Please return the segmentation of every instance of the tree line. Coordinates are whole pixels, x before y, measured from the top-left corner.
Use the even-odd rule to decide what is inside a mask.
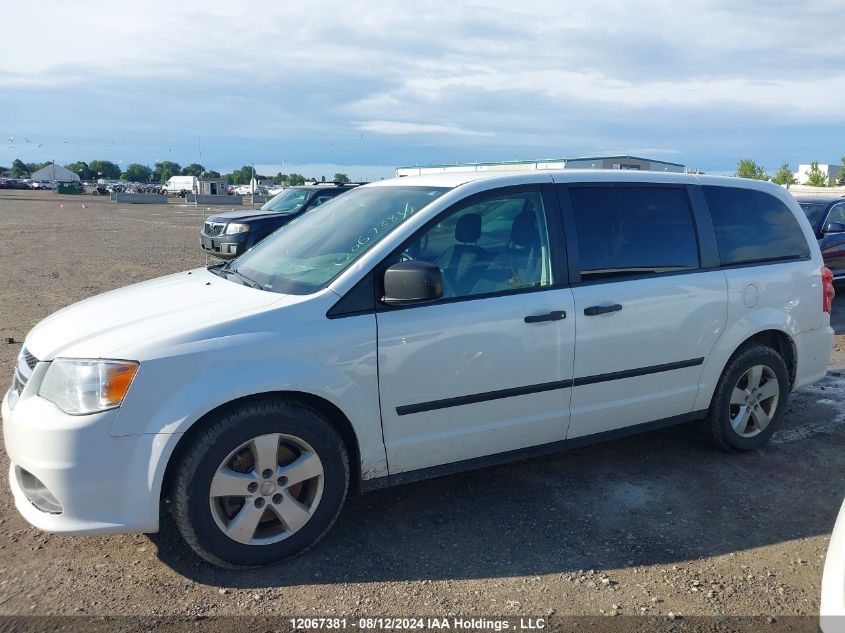
[[[799,183],[790,168],[788,162],[783,162],[772,177],[757,162],[749,157],[739,160],[734,176],[769,181],[781,185],[790,185]],[[829,186],[829,175],[820,169],[818,161],[812,161],[809,169],[806,173],[808,186],[823,187]],[[842,169],[837,180],[838,185],[845,185],[845,157],[842,157]]]
[[[274,176],[263,175],[253,172],[253,167],[247,164],[229,173],[221,174],[198,163],[192,163],[184,167],[174,161],[159,161],[153,167],[138,163],[131,163],[123,169],[116,163],[106,160],[93,160],[89,163],[78,161],[64,165],[67,169],[75,173],[84,181],[94,181],[98,179],[164,183],[174,176],[192,176],[209,179],[221,179],[232,185],[249,184],[253,176],[258,180],[272,180],[276,185],[287,186],[303,185],[307,181],[326,182],[326,177],[308,178],[296,173],[286,174],[279,172]],[[769,181],[782,185],[789,185],[798,183],[786,160],[771,177],[753,158],[742,158],[738,162],[734,176]],[[15,158],[10,168],[0,166],[0,174],[6,174],[15,179],[27,178],[33,173],[53,163],[27,163]],[[828,175],[820,169],[818,161],[813,161],[806,173],[808,186],[825,187],[829,185]],[[334,173],[333,182],[350,182],[349,177],[343,173]],[[843,168],[837,181],[839,185],[845,184],[845,156],[842,160]]]
[[[279,172],[274,177],[253,173],[253,166],[246,165],[229,173],[221,174],[198,163],[192,163],[184,167],[174,161],[162,161],[155,163],[153,167],[138,163],[131,163],[123,169],[116,163],[106,160],[93,160],[88,163],[79,160],[64,166],[76,174],[84,181],[93,181],[101,178],[108,180],[122,180],[132,182],[154,182],[163,183],[175,176],[194,176],[200,178],[225,180],[230,185],[249,184],[253,176],[258,180],[271,180],[276,184],[284,186],[302,185],[307,181],[317,181],[326,182],[326,177],[308,178],[296,173],[286,174]],[[53,163],[26,163],[16,158],[10,167],[0,166],[0,174],[6,174],[15,179],[27,178],[34,172]],[[351,182],[345,173],[336,173],[332,179],[336,182]]]

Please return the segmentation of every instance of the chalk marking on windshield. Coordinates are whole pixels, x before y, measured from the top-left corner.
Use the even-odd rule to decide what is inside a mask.
[[[356,256],[356,253],[371,240],[369,233],[372,232],[377,239],[381,234],[379,229],[388,229],[402,222],[415,213],[415,209],[407,202],[404,211],[395,211],[379,224],[369,229],[363,234],[359,236],[349,251],[339,254],[335,260],[334,266],[342,266],[346,264]]]

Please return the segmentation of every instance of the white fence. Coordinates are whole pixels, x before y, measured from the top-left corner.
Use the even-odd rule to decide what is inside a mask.
[[[205,195],[187,194],[185,199],[187,203],[198,205],[202,204],[213,205],[231,206],[232,205],[242,205],[243,201],[241,196],[233,195]]]
[[[158,194],[128,193],[112,193],[110,196],[111,201],[120,203],[137,204],[167,204],[167,196]]]
[[[823,196],[828,197],[837,196],[841,196],[845,197],[845,187],[841,186],[833,187],[816,187],[804,185],[789,185],[787,188],[790,193],[794,196]]]

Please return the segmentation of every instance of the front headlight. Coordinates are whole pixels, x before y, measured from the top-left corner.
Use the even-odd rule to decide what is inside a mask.
[[[225,233],[228,235],[240,233],[245,233],[249,231],[249,225],[240,223],[229,223],[226,228]]]
[[[138,369],[139,363],[130,361],[67,359],[58,359],[51,362],[46,374],[39,388],[38,395],[50,401],[67,414],[82,415],[106,410],[120,406]]]

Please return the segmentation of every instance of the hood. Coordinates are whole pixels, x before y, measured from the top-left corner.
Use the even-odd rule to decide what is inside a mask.
[[[37,324],[26,338],[25,346],[39,360],[51,360],[58,357],[143,359],[126,356],[127,352],[139,343],[148,344],[164,337],[199,328],[207,324],[218,324],[242,314],[276,303],[299,298],[258,290],[219,277],[203,268],[159,278],[129,286],[87,299],[58,311]]]
[[[271,218],[275,219],[279,219],[287,217],[292,218],[296,213],[278,213],[271,211],[261,211],[259,208],[254,210],[234,210],[215,214],[207,217],[205,221],[210,222],[219,222],[217,223],[228,222],[253,221]]]

